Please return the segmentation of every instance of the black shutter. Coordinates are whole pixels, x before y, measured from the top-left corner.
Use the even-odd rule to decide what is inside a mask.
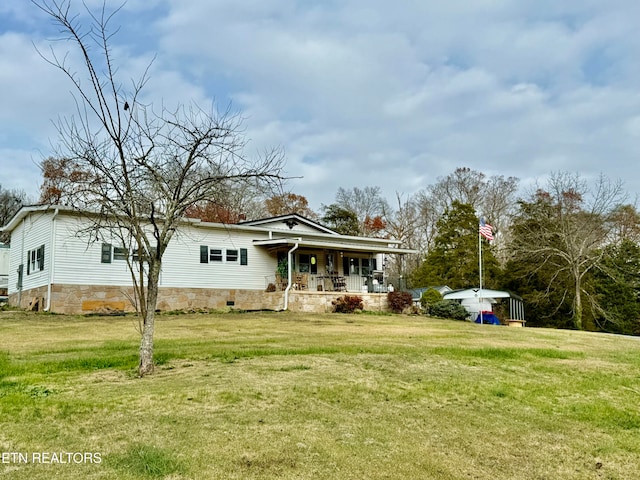
[[[200,246],[200,263],[208,263],[209,257],[209,251],[208,246]]]
[[[26,260],[27,266],[27,275],[31,274],[30,273],[31,257],[31,253],[30,249],[27,253],[27,262]]]
[[[345,256],[343,256],[343,275],[345,275],[345,276],[350,274],[350,270],[349,265],[350,267],[349,258],[350,257]]]
[[[241,248],[240,251],[240,264],[243,265],[248,265],[248,252],[246,248]]]
[[[41,246],[38,250],[38,267],[41,272],[44,268],[45,249],[45,245],[41,245]]]
[[[101,263],[111,263],[112,259],[111,252],[112,254],[112,245],[110,244],[103,243],[102,246],[101,259]]]

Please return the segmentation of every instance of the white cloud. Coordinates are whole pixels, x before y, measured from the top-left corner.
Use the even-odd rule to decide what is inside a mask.
[[[195,0],[142,2],[137,0],[126,4],[122,32],[125,43],[113,49],[121,61],[122,79],[136,78],[157,50],[145,99],[170,103],[195,101],[207,108],[214,99],[223,109],[230,99],[246,118],[250,154],[276,144],[286,149],[289,174],[304,177],[290,182],[296,193],[307,195],[314,207],[332,202],[338,187],[379,185],[390,199],[396,191],[411,193],[462,165],[488,173],[519,176],[526,183],[560,169],[624,177],[628,191],[640,194],[640,180],[628,174],[638,157],[640,95],[637,91],[640,14],[640,4],[631,0],[554,2],[529,0],[424,2],[417,0],[391,4],[377,0],[349,0],[344,2]],[[15,128],[26,150],[41,149],[51,132],[48,120],[68,111],[69,86],[34,54],[27,32],[17,30],[0,36],[0,85],[8,94],[7,107],[0,115],[0,121]],[[0,6],[0,17],[7,16],[25,29],[35,28],[20,1],[13,0]],[[15,148],[5,133],[0,148]]]

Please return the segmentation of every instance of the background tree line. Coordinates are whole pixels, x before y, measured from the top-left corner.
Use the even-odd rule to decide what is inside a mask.
[[[337,188],[334,202],[314,212],[305,196],[291,192],[274,194],[251,182],[231,183],[219,188],[215,199],[193,202],[185,211],[186,216],[213,222],[237,223],[243,220],[296,213],[324,224],[343,234],[385,237],[402,240],[404,246],[418,250],[419,254],[406,256],[403,265],[389,261],[386,268],[391,276],[405,275],[411,287],[447,285],[454,289],[478,286],[478,217],[482,214],[493,227],[495,240],[483,244],[484,285],[488,288],[507,289],[520,295],[526,300],[528,325],[599,330],[629,334],[640,334],[640,214],[619,183],[602,176],[589,184],[576,173],[554,172],[546,182],[529,192],[519,194],[519,180],[513,177],[489,176],[468,168],[459,168],[412,195],[397,194],[391,201],[384,197],[379,186]],[[49,158],[41,163],[43,178],[39,202],[71,204],[81,175],[68,160]],[[24,192],[3,189],[0,185],[0,219],[4,225],[28,199]]]

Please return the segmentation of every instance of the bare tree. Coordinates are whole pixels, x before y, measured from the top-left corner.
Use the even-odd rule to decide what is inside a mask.
[[[617,243],[627,239],[637,244],[640,244],[640,214],[634,204],[627,204],[625,205],[621,205],[612,212],[611,221],[613,225],[613,230],[615,237]]]
[[[473,170],[467,167],[459,167],[452,173],[445,177],[439,178],[435,184],[428,187],[433,199],[439,206],[442,213],[451,206],[454,201],[470,205],[477,209],[480,204],[484,195],[484,186],[486,181],[486,177],[484,173]]]
[[[473,170],[467,167],[459,167],[451,174],[438,180],[435,184],[428,187],[426,194],[439,211],[443,212],[452,205],[453,201],[472,205],[478,214],[488,219],[496,232],[501,232],[505,231],[515,207],[515,196],[518,186],[518,179],[514,177],[505,177],[501,175],[487,177],[484,173]]]
[[[245,157],[241,116],[228,110],[219,113],[213,109],[206,111],[194,105],[183,105],[171,111],[163,108],[156,112],[152,106],[141,104],[141,94],[148,81],[148,68],[127,91],[117,77],[117,69],[110,43],[115,33],[110,27],[118,10],[108,11],[105,2],[100,12],[93,12],[87,7],[88,25],[81,24],[77,15],[71,12],[69,0],[33,0],[34,4],[49,16],[59,27],[64,40],[68,41],[82,59],[82,75],[52,48],[43,58],[66,75],[72,84],[77,108],[77,118],[61,119],[58,124],[60,143],[56,157],[67,159],[77,173],[70,205],[82,211],[90,211],[86,218],[91,238],[115,235],[129,251],[128,262],[141,322],[139,376],[153,373],[154,320],[163,256],[189,208],[201,202],[220,202],[230,185],[244,185],[278,187],[282,179],[283,155],[280,149],[267,151],[256,160]]]
[[[433,245],[435,237],[437,233],[437,223],[446,210],[441,206],[430,192],[426,189],[422,189],[414,195],[413,200],[417,210],[417,214],[420,220],[418,224],[421,226],[419,249],[423,256],[428,252]]]
[[[528,202],[520,201],[520,210],[513,223],[513,234],[509,247],[515,259],[528,266],[527,275],[544,271],[547,279],[547,295],[551,292],[559,293],[556,297],[571,302],[574,327],[583,329],[583,297],[588,295],[591,304],[597,309],[597,301],[585,287],[585,279],[587,274],[602,265],[605,247],[615,241],[615,224],[612,220],[625,197],[621,182],[613,182],[603,176],[591,187],[577,174],[560,172],[552,174],[545,189],[537,189]],[[568,277],[569,282],[560,281]]]
[[[13,216],[19,211],[22,206],[28,202],[26,193],[24,191],[15,189],[3,189],[0,184],[0,226],[6,225]],[[8,243],[10,240],[10,235],[5,232],[0,232],[0,243]]]
[[[376,224],[380,224],[386,210],[388,210],[388,204],[382,195],[380,187],[376,186],[374,187],[368,186],[361,189],[357,187],[348,190],[340,187],[336,194],[336,204],[340,207],[354,213],[358,219],[359,229],[362,234],[369,235],[378,233],[380,229],[376,230]]]
[[[405,198],[402,194],[396,192],[396,204],[395,208],[386,207],[384,213],[385,229],[390,237],[401,241],[404,246],[408,248],[420,250],[425,243],[425,218],[420,213],[419,205],[414,197]],[[418,267],[426,251],[420,251],[420,253],[407,255],[404,260],[404,265],[399,265],[399,258],[394,258],[388,266],[392,276],[398,276],[404,273],[400,269],[404,267],[408,274],[414,269]]]

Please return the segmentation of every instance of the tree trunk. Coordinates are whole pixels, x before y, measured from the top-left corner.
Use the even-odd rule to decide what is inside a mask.
[[[139,364],[138,373],[140,377],[154,373],[154,363],[153,359],[154,351],[154,331],[155,311],[157,302],[158,294],[160,266],[160,262],[156,259],[150,261],[147,285],[146,305],[144,305],[143,316],[143,326],[142,335],[139,353]]]
[[[575,327],[579,330],[583,330],[583,312],[581,294],[581,283],[580,278],[576,275],[575,284],[575,288],[574,311],[574,323]]]
[[[147,375],[153,374],[154,368],[153,356],[154,344],[154,320],[155,310],[146,310],[145,317],[143,320],[143,329],[139,355],[139,364],[138,373],[140,377]]]

